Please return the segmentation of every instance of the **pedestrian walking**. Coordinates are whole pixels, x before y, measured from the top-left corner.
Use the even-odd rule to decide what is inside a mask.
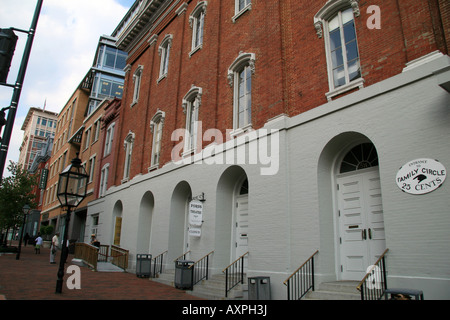
[[[27,244],[30,238],[30,236],[27,232],[26,235],[24,237],[24,246],[26,247]]]
[[[53,236],[52,241],[50,253],[50,262],[51,264],[55,264],[55,258],[57,251],[59,248],[59,233],[57,233]]]
[[[40,233],[38,233],[38,235],[36,239],[35,240],[36,243],[35,248],[35,254],[40,254],[40,248],[43,243],[43,240],[41,236],[40,237]]]

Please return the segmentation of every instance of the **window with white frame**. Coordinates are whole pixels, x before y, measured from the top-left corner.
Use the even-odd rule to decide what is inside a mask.
[[[329,101],[334,96],[354,88],[363,86],[363,82],[361,70],[354,18],[360,15],[359,8],[357,0],[329,0],[319,11],[314,18],[315,28],[320,39],[324,35],[327,61],[329,84],[330,91],[326,95]]]
[[[92,215],[92,221],[91,234],[93,234],[97,235],[98,233],[99,218],[99,214],[94,214],[96,215]]]
[[[157,167],[159,163],[161,149],[162,133],[165,116],[165,112],[158,110],[151,120],[150,127],[153,134],[152,148],[151,155],[151,166],[149,170],[153,169]]]
[[[327,32],[329,44],[328,52],[331,59],[330,70],[332,78],[332,85],[334,89],[361,77],[359,58],[355,27],[353,16],[353,12],[351,8],[344,11],[339,11],[327,24]]]
[[[95,164],[96,154],[89,159],[89,177],[88,182],[90,183],[92,182],[94,178],[95,168]]]
[[[233,62],[228,71],[228,77],[229,83],[233,88],[233,127],[234,131],[238,130],[243,132],[251,127],[251,116],[252,112],[251,107],[252,85],[252,76],[255,71],[255,54],[251,53],[243,53],[241,52],[237,59]]]
[[[89,127],[85,132],[85,145],[84,147],[85,149],[89,148],[90,144],[91,136],[91,127]]]
[[[160,69],[158,81],[159,81],[166,77],[168,72],[169,59],[173,36],[169,34],[165,36],[161,43],[159,47],[158,52],[161,58],[160,67]]]
[[[251,0],[235,0],[235,14],[233,18],[232,19],[234,23],[238,17],[239,18],[245,11],[251,10],[252,2]]]
[[[142,77],[143,70],[143,66],[141,65],[139,65],[133,75],[133,84],[134,82],[133,96],[132,105],[138,102],[139,98],[141,81]]]
[[[99,137],[100,131],[101,126],[100,119],[97,119],[94,123],[94,133],[93,142],[96,142],[97,141]]]
[[[195,8],[191,14],[189,18],[189,23],[193,31],[192,36],[192,42],[191,51],[190,55],[191,55],[202,47],[203,43],[204,25],[206,11],[207,1],[200,1]]]
[[[110,154],[112,149],[112,145],[114,136],[114,133],[115,123],[113,123],[107,128],[105,140],[104,156],[106,156]]]
[[[125,157],[124,169],[122,182],[126,182],[129,180],[131,167],[132,155],[133,146],[135,138],[135,134],[134,133],[130,131],[124,141]]]
[[[186,115],[186,131],[184,153],[185,155],[190,154],[196,149],[197,136],[198,124],[198,113],[201,102],[202,93],[202,89],[193,85],[185,96],[182,103],[183,111]]]
[[[108,163],[109,164],[105,164],[101,170],[101,174],[99,191],[99,195],[100,197],[104,196],[107,190],[108,181],[109,169],[110,164]]]

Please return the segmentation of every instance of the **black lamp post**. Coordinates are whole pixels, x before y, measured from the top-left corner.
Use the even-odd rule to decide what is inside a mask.
[[[27,203],[25,206],[24,204],[23,210],[22,208],[24,215],[23,222],[21,230],[21,234],[20,234],[18,251],[16,255],[16,260],[19,260],[20,258],[21,251],[21,247],[24,230],[24,228],[26,221],[27,214],[28,214],[30,210],[30,207]]]
[[[61,293],[62,291],[64,272],[64,267],[68,254],[68,248],[67,244],[71,209],[77,207],[83,200],[86,196],[87,185],[89,176],[82,165],[77,152],[77,156],[71,162],[71,164],[62,171],[59,176],[57,196],[60,202],[62,207],[67,207],[67,212],[65,224],[65,228],[61,253],[59,268],[57,275],[56,293]]]

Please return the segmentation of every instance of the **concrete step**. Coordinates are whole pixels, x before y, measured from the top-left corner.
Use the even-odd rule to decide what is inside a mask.
[[[187,293],[195,296],[207,299],[214,300],[238,300],[247,299],[248,293],[247,295],[248,288],[247,284],[240,284],[234,288],[229,292],[227,297],[225,297],[225,275],[221,274],[210,276],[208,280],[203,280],[196,284],[192,291],[187,291]]]
[[[228,297],[225,297],[225,275],[217,274],[209,277],[208,280],[202,280],[194,286],[193,290],[186,290],[186,294],[187,293],[194,296],[211,300],[219,300],[232,299],[236,300],[241,299],[247,299],[248,293],[247,295],[248,288],[248,284],[240,284],[234,288],[228,293]],[[172,286],[174,286],[175,270],[168,270],[163,273],[159,274],[156,278],[152,278],[152,280],[161,283]]]
[[[171,270],[167,270],[163,273],[159,273],[156,278],[151,278],[152,281],[154,281],[171,286],[174,286],[175,270],[173,269]]]
[[[303,298],[306,300],[359,300],[361,299],[359,291],[356,288],[359,282],[353,281],[336,281],[334,282],[325,282],[320,284],[315,291],[311,291]]]

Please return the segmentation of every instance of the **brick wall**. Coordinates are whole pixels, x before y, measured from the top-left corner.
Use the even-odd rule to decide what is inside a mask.
[[[150,166],[153,135],[150,130],[150,120],[159,109],[165,112],[160,166],[170,161],[172,148],[179,142],[171,142],[171,134],[176,129],[185,127],[186,116],[181,106],[183,97],[193,85],[204,89],[198,118],[203,123],[203,132],[210,128],[217,128],[224,132],[233,128],[233,88],[229,86],[227,79],[228,68],[241,52],[254,53],[256,57],[255,73],[252,77],[252,124],[254,129],[261,128],[267,120],[284,113],[292,117],[328,102],[325,95],[329,90],[324,38],[317,37],[313,21],[314,16],[327,1],[269,0],[252,0],[252,8],[232,22],[235,10],[233,1],[208,1],[202,49],[190,56],[192,31],[189,25],[189,17],[198,1],[187,1],[186,11],[174,9],[140,41],[140,47],[131,48],[128,62],[131,67],[126,76],[121,128],[115,137],[122,143],[131,129],[135,134],[130,179],[141,173],[146,174]],[[360,14],[355,20],[362,74],[366,87],[393,76],[401,72],[406,63],[436,50],[448,53],[449,8],[448,1],[428,0],[399,1],[395,0],[360,0],[359,4]],[[166,34],[171,34],[173,38],[167,77],[158,82],[160,63],[158,48]],[[139,65],[144,66],[139,102],[131,107],[133,87],[132,75]],[[381,29],[368,29],[367,21],[371,14],[366,11],[370,5],[378,5],[381,11]],[[124,156],[123,148],[119,148],[115,185],[119,184],[123,177]],[[153,35],[158,35],[154,43],[147,42]]]

